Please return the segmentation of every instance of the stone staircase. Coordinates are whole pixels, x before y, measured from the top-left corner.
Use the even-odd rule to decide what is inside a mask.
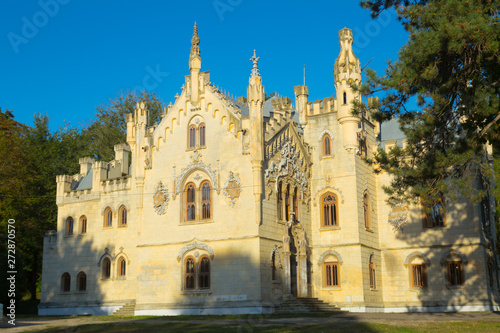
[[[276,308],[274,313],[277,314],[302,313],[331,313],[335,312],[337,313],[342,312],[339,308],[316,298],[305,298],[303,297],[299,298],[291,296],[287,297],[284,297]]]
[[[121,308],[117,309],[119,310],[114,311],[112,315],[115,316],[134,316],[135,314],[135,301],[123,305]]]

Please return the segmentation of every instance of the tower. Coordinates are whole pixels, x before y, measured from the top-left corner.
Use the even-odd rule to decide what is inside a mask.
[[[360,100],[360,96],[359,92],[355,92],[351,87],[351,83],[361,84],[361,72],[360,61],[354,54],[352,47],[353,39],[352,30],[344,27],[339,33],[339,41],[341,48],[339,56],[336,60],[334,70],[335,86],[337,94],[338,114],[338,119],[342,127],[342,133],[343,145],[345,149],[357,148],[357,138],[356,134],[360,121],[360,117],[352,115],[352,100]]]

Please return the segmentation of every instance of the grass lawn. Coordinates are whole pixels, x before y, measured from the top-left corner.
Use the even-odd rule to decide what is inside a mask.
[[[285,321],[269,323],[256,320],[252,323],[237,316],[232,317],[228,316],[224,317],[211,316],[192,318],[194,317],[183,318],[183,316],[167,318],[163,317],[131,318],[110,318],[109,323],[93,323],[90,319],[88,324],[70,327],[52,327],[34,332],[69,333],[93,333],[104,332],[108,333],[123,332],[139,333],[174,332],[266,332],[274,333],[283,332],[405,332],[451,332],[455,333],[466,332],[476,332],[480,333],[495,332],[500,332],[500,322],[419,322],[412,323],[408,325],[394,325],[352,322],[308,323],[306,319],[303,324],[292,324]],[[104,317],[93,317],[102,319]]]

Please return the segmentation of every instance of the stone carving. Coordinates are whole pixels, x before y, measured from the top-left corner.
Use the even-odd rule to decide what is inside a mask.
[[[200,243],[197,241],[193,241],[195,242],[186,245],[180,250],[176,259],[180,262],[183,257],[185,253],[193,249],[197,249],[204,250],[208,252],[211,260],[215,259],[214,258],[214,252],[212,248],[206,244]]]
[[[213,189],[220,193],[219,182],[219,178],[218,180],[219,173],[217,170],[213,170],[210,164],[206,165],[201,160],[201,154],[196,150],[191,157],[191,162],[184,168],[183,168],[178,176],[174,176],[174,190],[173,199],[175,200],[177,196],[178,196],[180,192],[180,188],[183,178],[189,173],[194,170],[200,169],[206,172],[210,177],[213,185]]]
[[[309,185],[307,180],[306,173],[301,171],[301,167],[304,163],[302,159],[299,158],[299,153],[294,145],[292,144],[291,139],[287,138],[280,144],[277,146],[282,146],[280,153],[281,156],[276,165],[273,160],[270,162],[268,167],[265,172],[265,176],[266,182],[273,181],[277,181],[281,177],[290,177],[298,184],[303,192],[306,191]]]
[[[398,204],[393,207],[388,215],[388,221],[389,223],[392,227],[394,232],[399,231],[403,232],[408,220],[408,207],[402,204]]]
[[[326,256],[331,255],[335,256],[340,264],[344,263],[343,262],[342,258],[340,255],[340,254],[333,250],[328,250],[324,252],[320,255],[320,257],[318,261],[318,265],[322,265],[324,260]]]
[[[444,253],[440,261],[441,266],[444,266],[446,263],[446,258],[450,256],[456,255],[460,257],[461,257],[463,264],[467,264],[468,261],[466,256],[458,250],[454,249],[450,249]]]
[[[319,190],[318,190],[314,196],[313,206],[314,204],[315,208],[317,204],[316,200],[317,202],[316,198],[318,198],[320,193],[325,191],[328,190],[332,190],[339,194],[340,196],[340,201],[343,205],[344,203],[344,199],[343,192],[338,188],[334,186],[328,185],[326,185],[326,186]],[[326,181],[328,182],[328,178]]]
[[[234,174],[231,170],[229,173],[229,177],[225,183],[223,189],[223,193],[224,195],[229,201],[230,206],[233,207],[239,197],[242,190],[242,187],[240,182],[239,175],[238,173]]]
[[[271,252],[270,259],[271,266],[273,263],[273,255],[275,259],[274,265],[275,263],[276,268],[282,268],[282,264],[280,255],[278,250],[282,247],[280,246],[279,248],[279,246],[275,244]]]
[[[157,186],[155,190],[155,193],[153,197],[154,203],[154,208],[156,212],[158,215],[162,215],[166,213],[166,210],[168,206],[169,198],[168,189],[163,185],[161,181],[160,181]]]
[[[422,258],[427,266],[430,266],[431,262],[430,261],[422,252],[418,251],[414,251],[407,256],[404,262],[405,267],[408,267],[409,264],[413,258],[418,257]]]

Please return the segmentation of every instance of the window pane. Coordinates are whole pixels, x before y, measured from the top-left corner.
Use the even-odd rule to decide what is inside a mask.
[[[203,124],[201,125],[200,126],[199,130],[200,136],[200,146],[205,146],[205,125]]]
[[[196,145],[195,141],[196,139],[196,130],[194,126],[191,126],[189,130],[189,146],[190,148],[194,148]]]

